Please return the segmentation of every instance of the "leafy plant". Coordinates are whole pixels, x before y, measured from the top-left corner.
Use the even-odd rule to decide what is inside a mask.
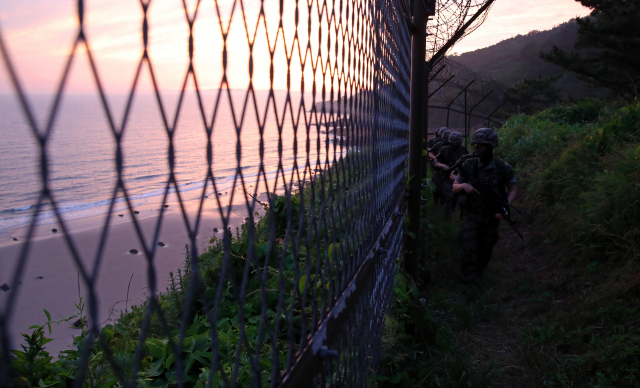
[[[320,309],[326,310],[338,292],[336,279],[343,275],[346,255],[362,242],[368,232],[364,209],[370,198],[368,191],[371,182],[363,176],[369,162],[354,152],[332,165],[311,184],[300,188],[298,192],[270,196],[267,203],[261,203],[265,215],[255,214],[256,222],[246,222],[233,233],[228,228],[220,238],[213,236],[209,245],[199,257],[192,257],[187,246],[183,267],[170,275],[170,284],[166,291],[123,313],[114,324],[106,325],[97,333],[87,328],[82,299],[77,306],[79,335],[74,338],[73,348],[62,352],[55,358],[47,353],[43,326],[35,327],[24,349],[15,353],[14,369],[29,386],[67,386],[82,373],[83,385],[93,387],[112,387],[135,380],[137,386],[172,387],[182,383],[189,387],[227,386],[231,377],[238,386],[251,386],[257,378],[265,386],[270,385],[274,370],[284,370],[289,355],[294,355]],[[339,217],[336,208],[345,201],[347,195],[352,206],[342,210],[345,217]],[[273,357],[274,346],[278,347],[277,357]],[[351,182],[350,187],[342,189],[346,182]]]

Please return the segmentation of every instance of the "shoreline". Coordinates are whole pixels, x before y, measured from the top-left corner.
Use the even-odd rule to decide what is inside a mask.
[[[0,285],[7,284],[11,289],[0,293],[0,305],[5,308],[10,295],[17,297],[8,323],[11,349],[19,349],[23,341],[20,334],[32,332],[27,327],[46,322],[45,309],[49,311],[53,320],[64,319],[76,313],[75,304],[81,295],[85,304],[85,316],[89,311],[86,282],[80,278],[79,271],[65,240],[65,235],[56,222],[36,226],[29,248],[24,269],[19,282],[12,280],[24,245],[27,227],[13,230],[0,240]],[[149,294],[148,274],[149,264],[128,209],[112,212],[95,284],[98,304],[98,322],[103,325],[118,318],[125,308],[141,304]],[[182,267],[185,256],[185,245],[190,241],[183,216],[178,202],[166,202],[170,206],[164,209],[158,238],[165,246],[155,246],[153,265],[156,281],[156,292],[164,292],[169,283],[169,272],[173,272]],[[65,222],[71,240],[86,272],[92,274],[106,218],[104,214]],[[204,202],[196,238],[199,254],[204,250],[214,235],[221,236],[223,224],[217,200],[210,195]],[[242,224],[249,215],[242,190],[236,187],[232,205],[228,205],[231,190],[220,198],[224,216],[228,218],[228,226],[234,230]],[[158,222],[161,203],[149,203],[134,207],[140,213],[135,216],[145,244],[149,248]],[[54,355],[72,345],[72,336],[78,332],[71,327],[75,320],[52,325],[54,340],[47,345],[48,352]],[[194,224],[200,201],[183,200],[189,224]],[[253,212],[263,213],[262,206],[256,202]],[[256,197],[263,202],[267,201],[266,191]],[[58,228],[58,233],[52,233],[51,228]],[[130,253],[131,248],[137,250],[137,254]],[[214,234],[214,227],[220,231]]]
[[[111,197],[94,202],[87,203],[75,202],[67,202],[63,199],[58,199],[57,206],[63,221],[69,222],[92,218],[105,215],[108,211]],[[19,232],[28,228],[33,218],[33,213],[27,213],[11,216],[7,218],[0,218],[0,247],[7,244],[6,237],[11,241],[15,237],[21,237]],[[164,188],[157,188],[145,193],[130,194],[129,199],[132,207],[137,208],[156,204],[158,209],[164,195]],[[229,196],[232,191],[237,191],[235,199],[241,192],[238,182],[234,183],[233,179],[227,179],[224,184],[217,183],[215,191],[212,183],[208,182],[204,195],[214,202],[216,194],[222,194],[221,199]],[[199,202],[205,186],[199,181],[179,185],[180,195],[184,204],[195,202]],[[38,215],[37,225],[49,225],[59,223],[48,201],[42,207]],[[128,213],[127,202],[120,191],[114,206],[114,212]],[[36,208],[35,203],[21,208],[3,210],[0,214],[7,213],[11,215],[21,211],[29,211]],[[178,203],[177,194],[174,187],[170,187],[167,197],[167,204]],[[275,173],[268,173],[267,180],[271,189],[268,191],[273,191],[273,183],[275,179]],[[255,177],[249,177],[247,188],[249,192],[252,192]],[[261,191],[267,191],[261,179],[258,185],[262,187]]]

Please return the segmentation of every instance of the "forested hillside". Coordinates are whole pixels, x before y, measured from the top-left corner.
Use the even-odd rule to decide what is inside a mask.
[[[489,47],[470,52],[452,56],[451,59],[477,72],[487,73],[493,79],[508,86],[515,84],[526,78],[548,77],[562,75],[555,85],[561,90],[561,98],[571,100],[578,100],[588,97],[605,98],[609,95],[609,90],[596,88],[581,80],[574,75],[565,71],[560,67],[545,61],[538,56],[542,52],[550,52],[554,45],[566,51],[572,51],[578,36],[577,32],[578,28],[577,23],[573,20],[546,31],[532,31],[525,35],[519,35]]]

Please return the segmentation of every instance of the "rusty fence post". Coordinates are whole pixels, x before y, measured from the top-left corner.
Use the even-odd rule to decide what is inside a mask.
[[[426,112],[427,92],[426,88],[428,74],[425,66],[426,46],[426,31],[428,14],[434,14],[435,1],[413,0],[413,24],[415,28],[412,38],[411,78],[410,91],[410,124],[409,145],[407,201],[408,223],[406,231],[406,255],[405,259],[406,271],[414,277],[417,272],[421,245],[420,240],[421,194],[423,173],[422,164],[423,138],[426,125]]]

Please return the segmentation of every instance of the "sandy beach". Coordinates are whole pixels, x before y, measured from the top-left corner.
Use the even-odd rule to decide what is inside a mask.
[[[10,297],[17,297],[9,321],[12,348],[19,348],[21,341],[20,334],[30,332],[28,326],[46,323],[45,309],[49,311],[53,320],[63,319],[76,313],[75,303],[79,301],[79,295],[87,296],[87,286],[82,278],[78,285],[79,273],[59,224],[53,223],[37,226],[35,236],[32,240],[20,283],[13,279],[27,231],[24,227],[0,237],[0,285],[7,284],[11,289],[0,293],[0,304],[5,308]],[[112,216],[97,278],[96,288],[98,296],[99,323],[105,324],[116,319],[125,308],[141,303],[149,293],[148,275],[149,265],[143,246],[151,247],[154,231],[159,220],[160,204],[151,203],[134,208],[139,214],[134,215],[144,238],[144,244],[139,238],[128,210],[115,211]],[[185,256],[185,244],[189,243],[188,232],[178,202],[172,201],[164,211],[159,237],[164,246],[156,246],[156,253],[153,259],[158,291],[163,292],[169,284],[169,273],[182,267]],[[106,215],[67,222],[70,237],[87,272],[92,273],[106,216]],[[196,238],[199,253],[206,247],[213,235],[222,236],[221,232],[214,233],[214,228],[222,230],[223,222],[214,193],[205,200],[198,232]],[[53,325],[53,341],[46,346],[52,354],[67,349],[72,343],[72,336],[78,332],[71,328],[73,321]],[[243,193],[237,188],[229,215],[229,225],[233,230],[242,224],[249,215]],[[191,200],[184,203],[190,224],[194,224],[200,201]],[[231,191],[221,195],[220,199],[226,217]],[[257,197],[262,201],[268,200],[264,193]],[[261,211],[262,207],[256,203],[255,211]],[[133,249],[137,250],[138,254],[129,253]],[[53,227],[57,229],[57,233],[52,232]],[[84,311],[88,315],[88,305]]]

